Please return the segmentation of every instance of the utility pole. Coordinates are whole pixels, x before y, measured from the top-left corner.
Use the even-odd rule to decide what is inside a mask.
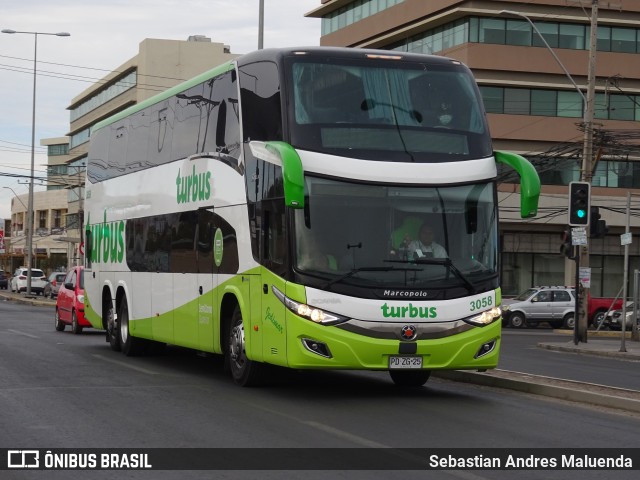
[[[584,135],[583,154],[580,180],[591,183],[593,172],[593,128],[596,70],[597,31],[598,17],[598,0],[592,0],[592,4],[588,69],[586,102],[583,121],[584,125]],[[588,307],[589,288],[582,289],[578,283],[575,290],[580,296],[580,310],[576,314],[578,329],[578,340],[587,343]],[[579,262],[575,267],[589,268],[589,244],[579,247]]]

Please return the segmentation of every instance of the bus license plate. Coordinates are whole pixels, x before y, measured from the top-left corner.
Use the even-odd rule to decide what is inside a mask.
[[[423,360],[421,356],[389,356],[389,369],[418,369],[422,368],[422,360]]]

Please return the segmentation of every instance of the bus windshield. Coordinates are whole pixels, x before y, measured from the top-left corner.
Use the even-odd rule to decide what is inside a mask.
[[[495,186],[493,182],[460,186],[431,187],[368,185],[307,176],[305,180],[305,208],[294,211],[294,223],[296,252],[294,267],[296,271],[318,279],[312,285],[336,291],[349,285],[367,288],[386,288],[445,289],[460,287],[465,290],[461,295],[475,293],[477,283],[496,279],[498,266]]]
[[[492,154],[490,137],[475,81],[467,68],[454,62],[448,63],[438,62],[433,65],[412,61],[382,60],[301,56],[289,59],[288,70],[292,87],[289,100],[289,123],[291,144],[296,148],[371,160],[429,162],[454,161],[487,157]]]

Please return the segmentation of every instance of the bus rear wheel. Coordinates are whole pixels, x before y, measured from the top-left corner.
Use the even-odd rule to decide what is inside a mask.
[[[260,385],[265,383],[267,374],[267,365],[250,360],[246,355],[245,342],[245,335],[242,314],[239,306],[236,306],[232,316],[225,350],[226,362],[228,364],[234,382],[239,385],[247,387]]]
[[[146,340],[131,336],[129,330],[129,324],[128,305],[126,297],[123,297],[120,306],[118,316],[118,326],[117,330],[122,351],[127,356],[136,356],[144,353],[146,345]]]
[[[401,387],[419,387],[424,385],[430,377],[431,371],[429,370],[417,370],[413,371],[405,370],[389,370],[389,373],[396,386]]]

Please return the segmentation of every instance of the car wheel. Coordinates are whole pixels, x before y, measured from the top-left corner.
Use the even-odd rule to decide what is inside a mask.
[[[596,328],[604,329],[604,324],[605,316],[606,312],[600,311],[601,312],[597,312],[595,316],[594,315],[593,326]]]
[[[574,314],[570,313],[566,315],[565,316],[563,320],[564,328],[567,329],[573,330],[575,325],[575,321]]]
[[[60,320],[59,316],[59,312],[57,308],[56,307],[55,314],[55,327],[56,331],[63,331],[65,328],[65,324]]]
[[[521,328],[524,326],[525,322],[525,318],[523,314],[518,312],[519,313],[513,313],[511,316],[510,321],[511,327],[516,328]]]
[[[414,371],[402,370],[389,370],[390,377],[396,386],[401,387],[421,387],[427,382],[430,377],[431,371],[429,370],[418,370]]]
[[[241,386],[249,387],[264,384],[268,373],[268,368],[265,364],[248,359],[246,355],[244,325],[241,311],[239,306],[236,306],[232,316],[225,350],[225,361],[228,365],[234,382]]]
[[[76,310],[72,311],[72,331],[74,334],[78,334],[82,333],[83,327],[79,325],[77,317]]]

